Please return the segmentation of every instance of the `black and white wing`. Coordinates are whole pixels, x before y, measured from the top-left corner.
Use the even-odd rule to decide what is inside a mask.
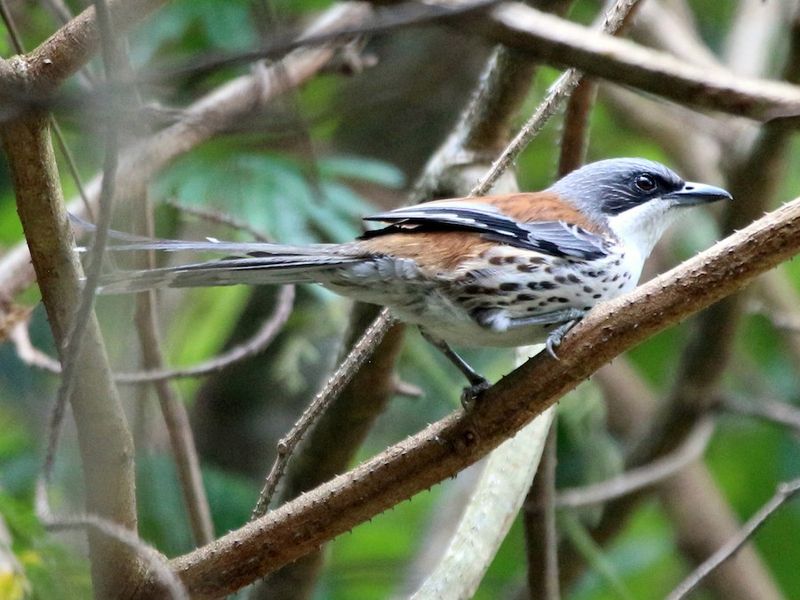
[[[488,203],[453,201],[439,201],[402,208],[368,217],[364,220],[391,223],[388,227],[366,233],[362,238],[367,239],[393,233],[407,233],[441,231],[470,231],[480,233],[482,238],[557,257],[590,260],[606,257],[609,252],[609,241],[602,236],[575,225],[561,221],[519,222]]]

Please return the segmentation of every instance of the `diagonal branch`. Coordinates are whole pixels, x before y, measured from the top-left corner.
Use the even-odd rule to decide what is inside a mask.
[[[8,61],[0,61],[0,87],[3,91],[3,95],[20,94],[24,91],[42,93],[54,90],[87,63],[100,50],[100,34],[94,6],[85,10],[57,31],[52,36],[26,55],[15,57]],[[113,28],[117,36],[123,36],[159,6],[166,3],[166,0],[109,0],[107,3]],[[14,71],[22,68],[25,72],[25,84],[23,88],[18,87],[20,82]]]
[[[566,337],[561,348],[561,361],[553,361],[546,353],[540,354],[487,391],[472,413],[451,415],[415,436],[396,445],[349,472],[203,548],[172,561],[193,598],[223,596],[317,548],[322,543],[450,476],[481,458],[613,357],[742,287],[758,275],[793,257],[800,249],[800,197],[673,270],[645,284],[623,298],[600,305]]]
[[[777,510],[800,493],[800,479],[796,479],[790,482],[781,484],[773,497],[754,514],[737,535],[710,557],[693,572],[668,596],[668,600],[679,600],[685,597],[715,569],[725,561],[732,558],[735,554]]]
[[[540,60],[558,66],[571,66],[593,75],[682,103],[708,108],[763,121],[784,117],[800,117],[800,88],[777,81],[739,77],[728,72],[690,64],[667,54],[646,48],[629,41],[594,32],[584,27],[517,3],[506,3],[490,10],[483,18],[462,17],[456,25],[495,42],[529,53]]]

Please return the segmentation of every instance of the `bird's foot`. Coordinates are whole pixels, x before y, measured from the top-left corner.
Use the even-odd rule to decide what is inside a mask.
[[[478,398],[484,391],[488,390],[491,386],[490,382],[484,378],[471,380],[471,385],[463,389],[461,397],[461,404],[465,411],[469,413],[475,408]]]
[[[567,322],[552,331],[548,337],[545,344],[547,352],[554,360],[560,360],[556,353],[556,349],[560,346],[565,336],[579,321],[579,319],[575,319]]]

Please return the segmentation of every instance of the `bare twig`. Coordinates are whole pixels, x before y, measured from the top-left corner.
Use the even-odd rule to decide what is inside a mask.
[[[576,508],[600,504],[657,484],[674,475],[691,463],[701,458],[711,438],[715,425],[710,418],[698,423],[693,431],[676,451],[645,466],[628,471],[612,479],[584,487],[561,490],[557,496],[556,503],[559,508]]]
[[[267,478],[253,513],[253,519],[263,516],[267,511],[278,484],[285,471],[292,453],[308,429],[325,410],[330,403],[348,383],[361,365],[370,355],[394,321],[385,308],[365,332],[333,375],[325,384],[290,432],[278,443],[276,460]]]
[[[792,428],[796,433],[800,434],[800,410],[789,404],[782,402],[760,398],[755,402],[747,402],[730,397],[722,400],[721,407],[726,410],[736,413],[761,419],[787,427]]]
[[[545,98],[539,105],[533,114],[498,158],[493,163],[491,168],[472,191],[470,196],[479,196],[485,194],[499,177],[510,165],[530,142],[541,130],[550,118],[556,114],[563,102],[569,98],[580,83],[583,74],[573,67],[565,71],[553,85]],[[604,33],[613,34],[622,26],[628,13],[633,9],[639,0],[618,0],[606,16],[600,28]],[[557,22],[565,22],[553,16],[520,6],[521,11],[531,10]],[[497,8],[493,13],[496,20],[502,18]]]
[[[28,364],[42,369],[54,374],[61,374],[61,366],[59,362],[34,346],[30,339],[27,323],[19,323],[12,327],[9,336],[15,346],[18,355],[22,361]]]
[[[114,374],[114,379],[118,384],[133,385],[184,378],[199,377],[219,372],[239,362],[260,354],[274,339],[281,330],[291,314],[295,295],[294,286],[283,286],[279,294],[274,312],[251,338],[208,360],[194,365],[171,369],[153,369],[136,372]],[[12,331],[12,338],[16,345],[19,356],[26,363],[56,374],[61,373],[61,366],[56,360],[32,345],[26,332],[20,332],[17,326]]]
[[[746,307],[747,313],[761,315],[767,318],[775,328],[791,334],[800,334],[800,314],[789,313],[785,311],[779,312],[766,305],[765,302],[758,300],[748,300]]]
[[[181,212],[198,217],[211,223],[224,225],[233,229],[248,233],[256,240],[262,242],[270,242],[274,241],[258,229],[243,221],[234,218],[227,214],[218,211],[190,206],[173,201],[166,202]]]
[[[555,505],[555,480],[557,460],[557,428],[555,422],[550,425],[541,460],[525,501],[523,513],[527,560],[528,590],[531,600],[558,600],[560,596],[558,555],[558,535]]]
[[[541,130],[548,121],[559,111],[562,104],[569,98],[581,81],[582,74],[575,69],[569,69],[561,75],[551,88],[547,96],[538,106],[534,113],[503,152],[493,163],[491,168],[471,192],[469,196],[479,196],[485,194],[508,168],[527,145]]]
[[[584,77],[572,94],[567,105],[560,145],[560,151],[558,165],[558,178],[562,177],[581,166],[584,162],[588,146],[588,132],[591,113],[597,94],[598,84],[596,80]]]
[[[24,46],[22,42],[22,39],[16,27],[16,25],[8,8],[6,0],[0,0],[0,16],[8,32],[16,52],[20,53],[24,53]]]
[[[194,60],[174,68],[142,73],[136,78],[139,83],[147,83],[169,81],[188,76],[196,77],[228,67],[245,64],[264,59],[273,60],[284,58],[287,54],[304,46],[311,47],[339,42],[344,39],[350,40],[356,37],[380,33],[408,27],[439,22],[448,22],[481,14],[489,8],[500,3],[501,0],[468,0],[451,3],[429,3],[423,4],[411,1],[386,3],[377,1],[373,3],[383,9],[374,13],[369,18],[356,23],[344,24],[336,29],[317,31],[301,37],[290,36],[274,39],[256,50],[241,52],[231,55],[210,57],[202,61]],[[346,10],[347,3],[339,6]]]
[[[276,306],[274,312],[251,338],[208,360],[192,366],[170,369],[158,369],[129,373],[120,373],[115,375],[115,381],[122,384],[137,384],[162,381],[170,379],[197,377],[219,372],[238,362],[252,357],[260,353],[274,340],[275,336],[279,333],[291,314],[295,295],[294,286],[283,286],[279,292]]]
[[[800,492],[800,478],[788,483],[780,484],[774,496],[747,521],[739,533],[710,557],[694,571],[668,596],[668,600],[679,600],[686,597],[693,590],[715,569],[721,564],[732,557],[781,506]]]
[[[195,443],[185,406],[178,390],[170,382],[161,380],[155,383],[155,389],[167,431],[191,531],[196,547],[209,543],[214,540],[214,529],[207,497],[205,491]],[[140,342],[143,364],[146,369],[163,369],[164,361],[160,333],[157,325],[155,292],[151,290],[138,295],[136,301],[135,323]],[[154,238],[154,226],[151,206],[146,196],[140,199],[139,214],[144,223],[143,232],[147,237]],[[144,261],[144,268],[153,268],[155,264],[154,252],[146,252]]]

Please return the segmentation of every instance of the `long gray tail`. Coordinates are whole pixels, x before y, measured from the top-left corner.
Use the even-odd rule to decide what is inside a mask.
[[[115,252],[141,250],[219,252],[234,255],[219,259],[152,269],[113,272],[103,277],[99,292],[105,294],[131,293],[166,287],[203,287],[245,284],[253,285],[315,282],[324,283],[336,268],[365,260],[350,244],[317,244],[305,246],[297,246],[263,243],[238,243],[211,241],[197,242],[173,240],[137,240],[126,243],[111,245],[108,249]]]

